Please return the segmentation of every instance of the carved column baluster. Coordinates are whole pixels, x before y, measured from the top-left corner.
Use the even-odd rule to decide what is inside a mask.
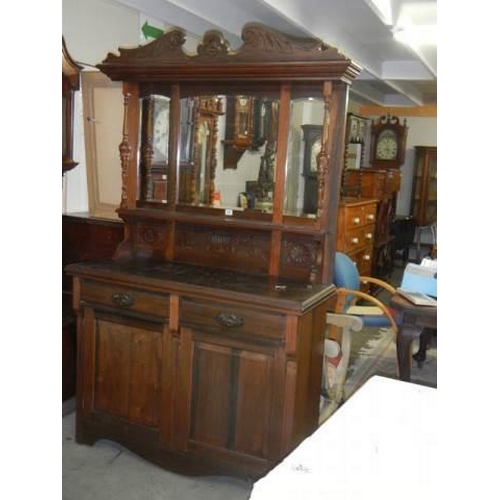
[[[147,116],[145,135],[141,150],[141,154],[145,177],[141,185],[141,196],[143,200],[147,201],[152,199],[153,195],[152,168],[153,146],[152,144],[153,140],[154,98],[150,97],[146,98],[146,118]]]
[[[127,208],[127,199],[128,173],[131,154],[131,149],[129,141],[128,128],[128,106],[131,93],[126,93],[124,96],[124,115],[123,122],[122,141],[119,146],[120,159],[122,172],[122,188],[120,208]]]
[[[328,152],[330,120],[330,112],[332,104],[331,88],[331,84],[325,84],[323,93],[324,99],[324,115],[322,131],[321,145],[321,149],[317,157],[317,172],[318,190],[317,215],[321,220],[324,209],[325,195],[326,180],[329,168],[330,157]]]

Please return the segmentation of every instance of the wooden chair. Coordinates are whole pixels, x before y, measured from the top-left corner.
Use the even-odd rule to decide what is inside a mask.
[[[363,326],[369,327],[392,328],[397,335],[398,325],[401,321],[401,315],[396,311],[388,307],[388,305],[378,298],[361,290],[361,284],[364,283],[374,284],[386,291],[390,298],[396,291],[394,287],[388,283],[380,279],[368,276],[360,276],[356,265],[352,259],[344,253],[340,252],[336,252],[333,282],[337,287],[337,299],[335,305],[334,312],[337,313],[357,316],[362,319]]]

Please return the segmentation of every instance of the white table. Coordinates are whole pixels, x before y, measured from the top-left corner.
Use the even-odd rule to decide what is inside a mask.
[[[437,389],[374,375],[334,414],[324,424],[263,478],[255,483],[249,500],[263,500],[290,499],[312,500],[387,499],[398,498],[402,500],[435,498],[437,483]]]

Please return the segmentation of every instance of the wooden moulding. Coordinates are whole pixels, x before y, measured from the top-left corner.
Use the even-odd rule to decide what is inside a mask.
[[[202,43],[198,46],[197,54],[189,55],[182,49],[186,39],[185,31],[177,27],[167,32],[160,38],[146,45],[131,49],[119,48],[119,55],[109,53],[106,59],[97,66],[100,70],[114,80],[129,79],[133,76],[136,81],[184,82],[189,81],[254,81],[287,80],[291,81],[338,80],[351,83],[361,70],[360,66],[340,53],[336,48],[327,45],[315,38],[299,38],[288,35],[256,23],[249,23],[243,28],[242,35],[243,44],[238,51],[231,51],[221,32],[213,30],[205,33]]]

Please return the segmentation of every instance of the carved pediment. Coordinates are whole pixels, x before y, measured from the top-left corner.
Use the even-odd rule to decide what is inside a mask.
[[[249,23],[243,28],[242,35],[243,44],[238,50],[232,51],[222,33],[216,30],[207,31],[195,54],[189,54],[183,49],[186,38],[185,31],[180,28],[174,28],[164,33],[162,37],[148,44],[131,49],[119,48],[119,55],[109,53],[107,58],[97,67],[111,78],[116,80],[125,79],[133,72],[139,81],[161,80],[165,82],[199,79],[220,80],[235,79],[250,80],[294,78],[298,68],[308,67],[310,79],[352,79],[362,70],[358,65],[343,55],[335,48],[325,44],[320,39],[295,37],[256,23]],[[216,64],[217,77],[212,76]],[[274,63],[267,66],[262,63]]]

